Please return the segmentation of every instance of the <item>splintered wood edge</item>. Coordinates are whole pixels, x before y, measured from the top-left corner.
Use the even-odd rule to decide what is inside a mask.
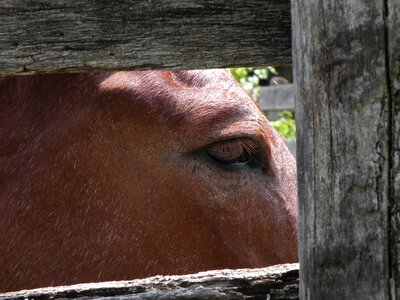
[[[94,298],[128,298],[132,299],[139,298],[154,298],[161,297],[169,299],[185,296],[186,299],[193,299],[197,297],[217,299],[224,299],[228,297],[258,297],[263,296],[275,299],[274,294],[280,299],[295,299],[298,292],[298,273],[299,265],[295,263],[278,265],[265,268],[232,270],[228,269],[209,271],[186,275],[160,276],[124,281],[112,281],[106,282],[77,284],[68,286],[48,287],[0,294],[0,299],[66,299],[87,297]]]

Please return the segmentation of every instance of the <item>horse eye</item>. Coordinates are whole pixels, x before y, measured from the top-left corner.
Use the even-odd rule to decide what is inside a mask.
[[[227,165],[256,165],[265,169],[265,164],[263,161],[260,149],[256,143],[249,139],[233,139],[216,143],[208,147],[207,154],[215,161],[222,164]]]

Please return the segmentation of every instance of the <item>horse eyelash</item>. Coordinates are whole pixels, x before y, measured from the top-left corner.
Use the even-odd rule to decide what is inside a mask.
[[[232,159],[238,158],[242,155],[248,156],[248,163],[254,163],[261,167],[261,168],[266,169],[267,165],[263,154],[259,146],[254,142],[248,139],[234,139],[220,142],[209,147],[208,151],[209,155],[215,159],[227,160]],[[227,153],[226,157],[224,157],[223,153]]]
[[[233,140],[223,141],[214,146],[214,147],[218,146],[218,144],[221,144],[221,148],[222,152],[227,152],[234,151],[238,153],[244,150],[248,155],[252,155],[256,154],[259,150],[259,149],[258,145],[253,142],[249,140],[245,140],[235,139],[237,140]]]

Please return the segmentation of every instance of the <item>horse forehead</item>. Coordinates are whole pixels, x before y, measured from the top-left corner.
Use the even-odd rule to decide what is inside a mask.
[[[100,83],[103,88],[114,88],[139,87],[143,85],[147,86],[167,83],[172,86],[179,87],[177,86],[194,87],[205,87],[218,84],[222,84],[229,82],[232,78],[228,70],[222,69],[211,69],[207,70],[196,70],[174,71],[125,71],[99,74]]]
[[[116,72],[108,75],[100,80],[100,90],[108,92],[113,92],[118,91],[131,98],[134,105],[146,106],[149,111],[156,113],[168,114],[172,116],[189,117],[194,117],[202,115],[212,115],[222,111],[225,114],[241,114],[258,115],[259,111],[251,99],[236,82],[227,70],[215,69],[211,70],[171,71],[148,71],[126,72]]]

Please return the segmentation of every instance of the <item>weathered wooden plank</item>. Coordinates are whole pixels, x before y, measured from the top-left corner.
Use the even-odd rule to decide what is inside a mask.
[[[98,299],[107,297],[107,299],[272,299],[298,299],[298,264],[286,264],[259,269],[223,270],[203,272],[191,275],[173,276],[159,276],[130,281],[95,283],[37,289],[4,294],[0,294],[0,300],[49,299]]]
[[[275,65],[291,63],[290,0],[225,1],[219,0],[175,0],[135,1],[131,0],[101,1],[94,0],[58,1],[43,0],[39,1],[3,0],[0,4],[0,74],[21,74],[45,72],[132,69],[190,69],[234,66]]]
[[[388,33],[387,31],[388,53],[388,57],[389,69],[388,78],[391,82],[390,88],[391,102],[390,114],[391,136],[391,145],[390,143],[391,159],[389,162],[391,179],[390,192],[390,201],[391,233],[390,245],[392,251],[390,256],[392,273],[391,283],[392,291],[392,299],[400,299],[400,1],[396,0],[389,0],[387,7]]]
[[[312,0],[304,1],[292,0],[293,51],[296,91],[297,145],[299,195],[300,297],[304,299],[390,299],[389,226],[388,217],[389,196],[390,126],[390,102],[387,71],[387,41],[385,27],[385,0]],[[393,1],[393,6],[399,6],[399,0]],[[394,56],[399,57],[399,53],[396,49]]]
[[[287,140],[285,139],[284,141],[285,143],[292,155],[296,158],[296,140]]]
[[[261,108],[268,111],[273,110],[294,110],[294,88],[292,84],[286,84],[284,85],[270,86],[264,87],[260,87],[260,95],[258,101]]]

